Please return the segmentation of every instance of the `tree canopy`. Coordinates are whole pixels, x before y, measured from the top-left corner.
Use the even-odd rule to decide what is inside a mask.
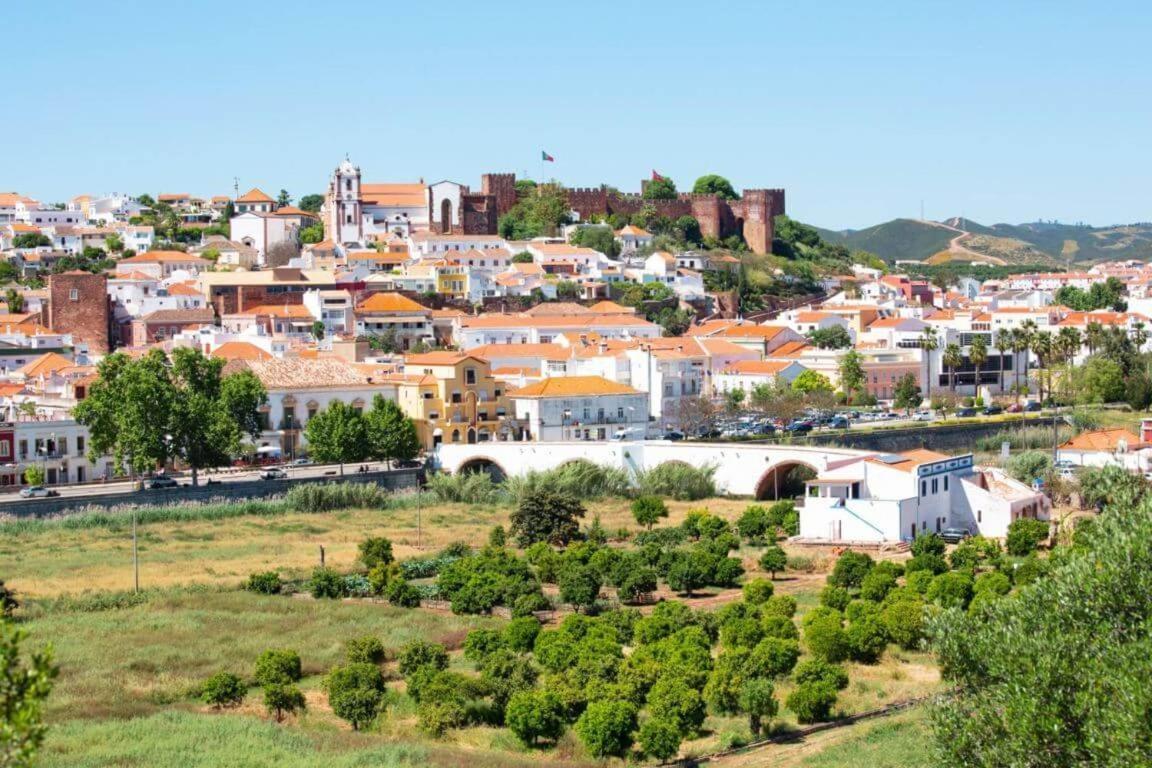
[[[532,190],[520,196],[518,187],[518,201],[498,222],[498,233],[506,239],[526,240],[543,235],[554,235],[561,226],[571,222],[571,212],[565,188],[558,184],[535,185]]]
[[[724,199],[737,199],[738,196],[729,180],[722,176],[715,174],[708,174],[698,178],[695,182],[692,191],[696,194],[715,194]]]
[[[675,183],[671,179],[664,177],[660,177],[650,181],[646,184],[642,195],[644,199],[652,200],[677,199],[677,191]]]
[[[372,447],[370,443],[368,427],[364,416],[351,405],[335,399],[327,407],[310,418],[305,427],[304,433],[310,456],[320,463],[346,463],[363,461],[371,455]]]

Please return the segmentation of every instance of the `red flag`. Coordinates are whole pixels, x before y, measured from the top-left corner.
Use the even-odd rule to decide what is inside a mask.
[[[542,151],[542,162],[554,162],[554,157],[549,154],[545,151]]]
[[[656,171],[656,170],[652,170],[652,181],[661,181],[665,178]]]

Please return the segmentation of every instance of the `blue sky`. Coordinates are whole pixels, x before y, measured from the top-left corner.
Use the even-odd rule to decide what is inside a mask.
[[[329,173],[347,152],[371,181],[455,180],[476,186],[485,170],[540,174],[542,148],[557,158],[544,170],[572,187],[608,183],[632,191],[654,168],[687,189],[701,173],[720,172],[738,186],[786,187],[790,215],[830,228],[860,227],[919,212],[922,199],[929,219],[961,214],[985,223],[1053,219],[1104,224],[1149,220],[1152,55],[1145,36],[1152,22],[1149,3],[991,2],[627,2],[327,2],[64,2],[11,4],[5,9],[6,131],[11,138],[0,166],[0,187],[52,201],[107,191],[229,193],[235,176],[242,187],[304,194],[323,191]]]

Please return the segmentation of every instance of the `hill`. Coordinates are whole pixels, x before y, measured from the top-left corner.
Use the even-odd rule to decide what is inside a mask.
[[[853,250],[866,250],[890,262],[901,260],[962,261],[986,260],[992,263],[1015,264],[1045,264],[1055,267],[1127,259],[1152,260],[1152,222],[1102,227],[1044,222],[984,225],[964,218],[956,217],[939,222],[908,219],[897,219],[860,230],[835,231],[817,228],[822,238]]]

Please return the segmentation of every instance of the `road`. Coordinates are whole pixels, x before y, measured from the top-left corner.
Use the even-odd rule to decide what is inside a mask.
[[[127,493],[133,490],[133,481],[121,480],[115,482],[50,486],[62,498],[86,498]],[[203,485],[210,480],[214,483],[275,482],[260,480],[260,474],[266,467],[246,469],[228,468],[210,472],[200,471],[198,478],[199,485]],[[290,465],[282,467],[290,478],[302,478],[339,477],[340,465]],[[7,503],[29,501],[19,497],[16,491],[0,496],[0,507]],[[191,473],[183,472],[170,474],[183,485],[190,485]],[[160,498],[165,493],[162,489],[141,492],[148,496]],[[369,471],[382,471],[385,467],[379,463],[367,463]],[[355,474],[358,464],[344,466],[345,474]]]

